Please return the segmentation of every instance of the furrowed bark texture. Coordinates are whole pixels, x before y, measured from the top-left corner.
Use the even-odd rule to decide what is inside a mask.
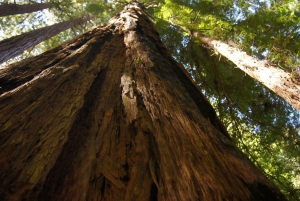
[[[107,26],[95,28],[65,44],[36,57],[25,60],[0,71],[1,94],[0,101],[0,196],[6,200],[129,200],[168,200],[172,201],[193,200],[286,200],[275,186],[238,150],[217,118],[215,112],[181,65],[175,62],[165,49],[151,23],[137,3],[131,3],[120,13],[112,19]]]
[[[90,15],[85,17],[73,19],[59,23],[46,27],[45,27],[28,32],[17,36],[0,41],[0,63],[2,63],[24,52],[25,50],[38,44],[45,40],[46,40],[58,34],[63,31],[76,26],[84,23],[91,19]]]
[[[11,15],[21,14],[34,12],[48,8],[52,7],[56,4],[50,3],[35,3],[31,4],[26,4],[22,5],[14,4],[4,4],[0,5],[0,17]]]

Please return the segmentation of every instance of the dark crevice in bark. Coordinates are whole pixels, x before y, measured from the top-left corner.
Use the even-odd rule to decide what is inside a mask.
[[[0,95],[11,90],[16,88],[31,80],[36,76],[38,75],[44,70],[55,65],[56,64],[60,62],[60,59],[55,59],[57,60],[54,60],[50,63],[41,68],[37,71],[33,71],[32,69],[28,68],[23,68],[22,70],[23,72],[19,71],[17,75],[15,75],[4,77],[0,77]],[[24,74],[29,74],[25,76],[23,77],[22,75]],[[32,72],[32,73],[30,72],[31,70]]]
[[[85,43],[89,40],[79,40],[78,42],[69,46],[68,49],[69,50],[73,51],[79,49],[80,48],[85,44],[87,44]]]
[[[43,53],[43,57],[39,56],[37,58],[33,58],[32,62],[36,63],[40,63],[41,68],[32,68],[29,66],[21,68],[17,68],[14,63],[11,67],[14,73],[7,74],[6,71],[10,69],[4,69],[0,76],[0,95],[11,90],[16,88],[28,82],[45,70],[49,68],[54,66],[62,61],[61,54],[65,56],[63,57],[68,57],[71,53],[80,48],[90,40],[89,36],[88,38],[82,39],[77,41],[71,45],[67,46],[67,48],[63,49],[56,50],[57,48],[53,51],[59,51],[54,53],[53,52],[49,53]],[[93,44],[92,50],[90,52],[91,56],[87,60],[83,61],[84,65],[89,66],[93,61],[95,57],[98,53],[99,47],[101,47],[103,43],[111,38],[112,34],[105,34],[100,42]],[[48,58],[52,53],[55,58],[49,61],[45,66],[44,60],[38,60],[41,58]],[[12,72],[12,70],[9,71]]]
[[[260,183],[256,182],[251,185],[249,184],[245,184],[249,189],[249,190],[251,193],[251,201],[266,201],[285,200],[284,196],[282,195],[280,195],[271,189],[267,186],[262,183]]]
[[[98,66],[98,62],[101,62],[101,70],[96,77],[84,97],[84,103],[79,111],[75,120],[68,134],[68,138],[61,151],[53,167],[48,174],[42,190],[39,195],[40,200],[52,200],[63,199],[74,194],[73,188],[76,183],[76,179],[78,176],[77,170],[81,170],[85,169],[85,164],[82,164],[82,160],[86,159],[84,155],[83,159],[81,153],[92,154],[91,161],[87,162],[89,169],[91,163],[93,163],[97,160],[101,160],[101,155],[95,149],[95,152],[87,152],[87,146],[93,146],[91,139],[102,138],[105,133],[99,132],[96,127],[101,125],[106,111],[104,100],[105,93],[116,93],[106,89],[103,85],[108,86],[110,82],[109,79],[114,79],[115,73],[118,78],[119,74],[114,71],[112,63],[115,57],[121,53],[125,53],[125,51],[120,44],[124,37],[116,37],[112,40],[110,40],[111,34],[103,36],[100,41],[98,38],[96,43],[89,44],[93,47],[89,49],[88,55],[81,65],[85,65],[84,69],[89,69],[89,66]],[[111,52],[110,48],[117,44],[120,46],[118,50],[113,53]],[[106,181],[104,184],[106,192],[109,179],[103,177]],[[94,176],[99,178],[99,174],[91,175],[90,183]],[[93,181],[90,185],[98,184],[101,181]],[[124,176],[118,179],[128,180],[128,177]],[[121,84],[117,81],[114,87],[118,86]],[[115,108],[116,112],[115,113],[119,114],[119,110]],[[71,60],[66,62],[68,65]],[[73,81],[77,78],[72,77]],[[99,133],[101,136],[97,136]],[[100,146],[99,144],[95,146]]]
[[[155,183],[152,183],[151,187],[150,196],[150,201],[158,201],[158,189]]]
[[[92,47],[90,51],[89,49],[89,54],[90,56],[84,60],[78,62],[82,65],[83,65],[87,66],[87,70],[92,63],[95,59],[95,58],[99,53],[100,48],[101,48],[106,41],[110,41],[112,37],[112,35],[109,31],[109,34],[106,34],[101,36],[101,40],[96,40],[99,41],[93,44],[92,43]],[[106,48],[108,48],[107,46]]]
[[[16,88],[21,85],[27,82],[33,78],[34,76],[32,75],[27,77],[22,79],[23,80],[18,80],[17,78],[3,79],[0,78],[0,95],[15,88]]]
[[[126,173],[126,175],[122,177],[121,176],[121,181],[124,181],[122,182],[127,183],[130,179],[128,171],[129,171],[129,166],[127,161],[126,163],[122,165],[122,167]]]
[[[93,116],[93,112],[97,103],[95,103],[96,97],[101,95],[99,93],[107,72],[107,69],[103,69],[98,75],[95,79],[92,85],[89,90],[86,94],[84,100],[84,105],[80,110],[76,120],[74,122],[68,135],[68,139],[62,150],[60,155],[58,158],[56,163],[49,173],[39,197],[40,200],[55,200],[55,197],[60,194],[60,193],[63,188],[60,186],[64,184],[65,177],[72,171],[73,159],[75,159],[80,146],[82,145],[87,137],[86,135],[90,134],[88,130],[94,122]]]
[[[102,181],[103,179],[102,185],[100,191],[102,196],[103,195],[105,194],[106,182],[107,179],[103,176],[103,177]]]
[[[145,16],[139,16],[141,25],[137,30],[133,27],[125,27],[136,23],[131,17],[131,12],[123,15],[128,23],[124,25],[122,19],[116,22],[115,34],[111,35],[110,25],[94,29],[93,37],[87,43],[82,52],[71,54],[74,49],[66,47],[72,43],[61,46],[66,56],[58,56],[70,71],[63,73],[62,67],[45,83],[42,78],[29,96],[25,89],[19,94],[28,102],[38,94],[43,98],[37,105],[26,104],[18,110],[7,110],[7,114],[12,111],[19,115],[26,108],[37,111],[25,117],[22,123],[31,125],[25,137],[23,130],[16,134],[24,144],[17,150],[26,152],[20,160],[32,161],[20,167],[16,154],[7,157],[6,161],[12,160],[1,173],[5,186],[4,193],[8,193],[20,200],[24,198],[28,200],[170,200],[250,200],[251,194],[249,186],[259,182],[280,194],[276,187],[271,184],[234,145],[219,132],[221,126],[212,108],[185,71],[168,53]],[[48,146],[26,150],[27,145],[32,145],[42,137],[46,138],[44,142],[51,142]],[[40,122],[50,126],[42,127],[41,137],[33,135],[40,130],[35,128],[40,117],[46,120]],[[10,108],[16,108],[20,102],[5,100]],[[4,131],[16,128],[4,123]],[[41,151],[40,155],[31,154],[36,150]],[[73,40],[75,49],[81,47]],[[22,177],[15,181],[16,175],[20,173]],[[67,124],[60,124],[64,119],[68,119]],[[12,192],[8,192],[11,184],[14,188]],[[14,167],[16,174],[9,174]],[[210,120],[212,126],[202,116]],[[31,122],[27,120],[35,116]],[[66,92],[72,89],[71,94]],[[17,95],[16,100],[21,100]],[[56,109],[54,114],[51,109]]]
[[[149,141],[149,145],[150,149],[148,149],[149,153],[149,159],[148,163],[149,167],[148,167],[151,174],[151,176],[155,186],[155,189],[152,185],[151,190],[151,198],[152,196],[152,191],[158,193],[159,177],[158,175],[159,173],[160,155],[158,146],[157,141],[157,136],[153,133],[154,127],[152,120],[150,116],[149,112],[145,106],[143,98],[141,94],[138,94],[137,99],[137,104],[139,108],[140,113],[142,113],[145,122],[148,122],[150,125],[150,127],[143,131],[143,134],[148,137]],[[153,130],[151,128],[152,126]]]

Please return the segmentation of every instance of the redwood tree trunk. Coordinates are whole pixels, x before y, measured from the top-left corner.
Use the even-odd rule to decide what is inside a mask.
[[[264,85],[281,97],[296,109],[300,112],[300,80],[293,79],[292,74],[271,65],[267,62],[260,61],[248,55],[244,52],[221,41],[211,39],[207,37],[201,37],[199,33],[193,31],[193,36],[200,38],[203,42],[213,49],[217,54],[220,54],[225,57],[236,65],[240,69],[250,76]]]
[[[280,192],[243,154],[234,144],[217,118],[215,112],[181,65],[174,61],[161,42],[150,21],[137,3],[131,3],[105,26],[99,27],[89,31],[67,43],[36,57],[25,60],[0,71],[1,94],[0,99],[0,196],[6,200],[129,200],[173,200],[285,200]]]
[[[281,69],[273,66],[268,62],[260,61],[253,57],[248,55],[243,51],[237,48],[227,44],[219,40],[215,40],[202,35],[202,34],[197,31],[190,30],[183,26],[169,22],[178,27],[184,31],[188,33],[192,36],[199,39],[203,42],[217,54],[219,54],[223,56],[233,63],[241,70],[271,90],[299,111],[300,111],[300,79],[298,73],[298,71],[294,79],[292,74]]]
[[[55,6],[55,4],[53,3],[35,3],[31,4],[25,4],[21,5],[15,4],[4,4],[0,5],[0,17],[11,15],[21,14],[34,12],[48,8]]]
[[[58,34],[63,31],[76,26],[85,22],[91,19],[91,17],[89,16],[85,16],[87,17],[72,19],[46,27],[31,31],[17,36],[0,41],[0,63],[2,63],[22,53],[27,49],[36,45],[43,41],[48,39]]]

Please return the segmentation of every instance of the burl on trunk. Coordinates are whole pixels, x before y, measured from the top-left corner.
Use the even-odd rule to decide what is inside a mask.
[[[161,42],[152,24],[139,3],[130,3],[105,26],[99,26],[68,42],[39,56],[31,58],[10,66],[0,72],[1,95],[0,100],[0,197],[6,200],[129,200],[167,200],[171,201],[196,200],[286,200],[280,192],[243,154],[234,144],[226,131],[217,118],[215,112],[181,65],[174,61]]]

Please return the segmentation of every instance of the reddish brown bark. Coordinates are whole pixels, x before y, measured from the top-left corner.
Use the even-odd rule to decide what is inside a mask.
[[[36,45],[43,41],[48,39],[58,34],[63,31],[76,26],[84,23],[91,19],[91,16],[85,16],[87,17],[72,19],[46,27],[31,31],[17,36],[0,41],[0,63],[2,63],[22,53],[27,49]]]
[[[2,166],[0,170],[0,197],[11,200],[168,200],[285,200],[280,192],[241,152],[234,144],[217,118],[215,112],[181,65],[174,61],[161,42],[152,24],[137,3],[131,3],[105,26],[96,28],[61,46],[47,52],[40,56],[23,61],[0,71],[0,85],[3,89],[0,98],[0,158]]]
[[[57,4],[51,3],[33,3],[31,4],[25,4],[21,5],[15,4],[4,4],[0,5],[0,17],[11,15],[21,14],[34,12],[55,6]]]

